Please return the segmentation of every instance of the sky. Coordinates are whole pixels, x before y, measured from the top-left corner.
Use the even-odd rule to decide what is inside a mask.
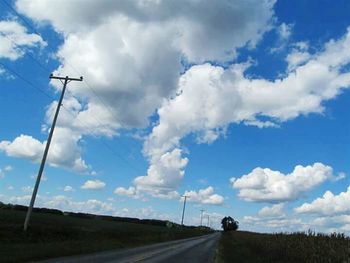
[[[0,202],[28,205],[62,86],[61,82],[49,79],[49,74],[85,79],[81,82],[69,82],[61,109],[35,205],[69,211],[143,218],[154,218],[180,222],[184,195],[188,196],[184,224],[199,225],[203,209],[203,223],[219,229],[222,217],[230,216],[239,221],[241,229],[261,232],[304,231],[310,229],[321,232],[343,232],[350,235],[350,170],[349,166],[350,146],[349,106],[350,92],[350,2],[345,0],[274,1],[194,0],[167,1],[163,0],[104,1],[60,0],[0,0]]]

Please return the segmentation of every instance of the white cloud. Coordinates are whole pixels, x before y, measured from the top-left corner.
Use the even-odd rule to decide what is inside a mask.
[[[94,189],[92,190],[100,189],[104,188],[106,185],[107,184],[99,180],[88,180],[80,187],[83,189]]]
[[[64,42],[58,53],[61,64],[56,73],[66,75],[72,71],[66,60],[82,74],[99,96],[90,92],[81,84],[70,82],[72,96],[82,98],[83,104],[76,101],[75,117],[62,118],[62,127],[77,133],[71,145],[77,154],[69,162],[79,161],[78,168],[86,171],[88,167],[80,156],[78,144],[82,136],[87,134],[79,123],[84,123],[98,134],[113,136],[120,127],[146,127],[150,116],[158,109],[159,121],[145,143],[144,152],[150,163],[147,175],[136,178],[134,182],[136,188],[153,192],[153,196],[174,196],[183,175],[188,159],[181,156],[180,140],[190,133],[198,134],[198,142],[212,143],[223,133],[217,133],[232,123],[244,123],[261,127],[272,127],[302,115],[313,113],[322,113],[324,109],[323,102],[336,97],[350,82],[350,73],[342,71],[342,67],[350,61],[349,51],[350,33],[338,40],[329,42],[322,51],[300,64],[300,59],[285,78],[276,80],[256,79],[249,78],[244,74],[249,64],[234,64],[228,68],[207,64],[194,66],[179,78],[182,68],[181,61],[200,63],[204,61],[233,61],[237,48],[247,45],[254,46],[266,31],[271,28],[274,1],[242,1],[235,3],[224,1],[215,4],[210,1],[146,1],[116,2],[84,1],[84,12],[79,11],[80,1],[66,1],[64,16],[58,11],[62,5],[61,1],[28,1],[20,0],[15,3],[18,10],[39,23],[49,23],[64,36]],[[168,168],[164,166],[162,159],[169,154],[179,165]],[[288,36],[288,28],[286,24],[281,30],[283,36]],[[268,121],[259,120],[259,116],[268,117]],[[98,122],[91,116],[99,116]],[[98,97],[103,98],[103,105]]]
[[[109,214],[114,213],[115,209],[112,204],[104,202],[94,199],[90,199],[86,201],[73,201],[72,199],[62,195],[58,195],[60,196],[55,196],[51,198],[45,198],[48,199],[41,203],[46,207],[53,208],[54,208],[66,211],[79,212],[91,213],[102,214]]]
[[[151,207],[138,208],[134,209],[128,208],[118,208],[114,206],[112,202],[104,202],[99,200],[93,199],[89,199],[85,201],[75,201],[73,198],[62,195],[52,196],[44,196],[38,195],[36,201],[36,207],[43,207],[62,210],[61,211],[89,213],[94,214],[98,214],[129,217],[154,219],[169,220],[170,216],[167,214],[159,212],[155,210]],[[0,194],[0,200],[5,203],[17,204],[24,205],[28,205],[30,201],[31,195],[19,196],[5,196]]]
[[[326,191],[322,197],[316,199],[310,203],[305,203],[294,210],[298,213],[305,213],[325,215],[329,215],[346,214],[350,213],[350,202],[349,204],[350,196],[350,187],[348,187],[347,191],[339,193],[338,195],[334,195],[331,191]]]
[[[316,163],[312,165],[306,166],[297,165],[291,174],[284,174],[278,171],[274,171],[268,168],[263,169],[259,167],[254,169],[251,173],[244,175],[240,178],[231,178],[231,183],[233,188],[239,189],[238,196],[247,201],[270,202],[294,200],[302,197],[305,193],[324,182],[327,180],[332,180],[334,177],[332,167],[320,163]]]
[[[244,216],[242,222],[244,226],[251,230],[254,228],[260,231],[266,232],[287,231],[303,231],[309,229],[310,225],[304,222],[301,218],[297,218],[292,215],[287,216],[284,212],[284,203],[273,205],[269,207],[264,207],[260,209],[257,215],[249,216]]]
[[[44,172],[41,177],[41,181],[47,181],[48,179],[45,174]],[[34,175],[34,174],[30,176],[31,179],[36,180],[37,178],[37,174]]]
[[[51,165],[66,167],[74,167],[74,170],[83,171],[89,170],[88,166],[80,156],[81,152],[78,145],[82,136],[90,135],[91,131],[95,135],[115,136],[119,128],[144,127],[148,125],[148,119],[162,103],[165,98],[175,95],[179,76],[185,62],[193,62],[231,60],[235,57],[236,49],[249,44],[251,48],[259,41],[264,33],[271,28],[274,0],[231,3],[227,0],[215,4],[209,1],[143,1],[115,2],[83,1],[66,1],[64,15],[58,14],[63,2],[59,1],[42,2],[17,0],[16,5],[17,10],[40,24],[48,23],[64,37],[64,42],[56,55],[61,63],[55,74],[68,75],[72,72],[71,65],[84,76],[84,80],[96,92],[92,92],[82,84],[73,82],[69,84],[70,95],[64,102],[65,107],[71,109],[73,117],[61,110],[58,127],[69,132],[62,132],[62,138],[70,139],[57,141],[56,149],[64,161],[58,158]],[[47,115],[52,116],[56,101],[48,108]],[[46,118],[44,127],[49,125],[52,118]],[[158,190],[160,196],[167,195],[163,190]],[[69,153],[65,154],[63,149],[74,149]],[[84,5],[84,13],[79,11],[81,5]],[[54,138],[59,136],[60,131],[56,130]],[[155,167],[151,170],[162,170],[162,168]],[[76,98],[85,102],[81,104]]]
[[[184,173],[183,169],[187,164],[188,161],[187,158],[181,158],[181,149],[175,149],[170,152],[168,152],[162,155],[153,157],[152,163],[148,169],[147,176],[141,176],[134,179],[134,183],[139,191],[147,192],[156,197],[167,198],[177,198],[179,195],[175,190],[179,185],[185,173]]]
[[[74,192],[75,190],[72,186],[68,185],[66,185],[63,189],[64,192]]]
[[[0,23],[0,58],[4,58],[12,60],[16,60],[23,56],[29,49],[36,48],[41,48],[46,46],[46,43],[39,35],[35,34],[28,33],[26,28],[20,24],[16,21],[6,20],[2,20]]]
[[[114,24],[114,28],[107,28],[112,32],[117,32],[114,37],[109,37],[124,53],[129,54],[132,48],[147,43],[147,41],[135,42],[128,42],[135,37],[134,32],[140,27],[144,28],[137,37],[144,38],[154,27],[163,29],[163,35],[170,39],[171,49],[180,50],[192,61],[215,60],[230,57],[235,48],[241,47],[249,43],[253,46],[259,41],[262,35],[270,26],[275,1],[266,0],[260,1],[237,2],[223,1],[216,3],[209,1],[193,1],[181,0],[173,2],[163,1],[143,1],[109,2],[84,1],[84,13],[77,12],[83,1],[66,1],[65,14],[61,15],[56,11],[61,9],[62,1],[51,1],[47,3],[40,1],[26,1],[20,0],[15,3],[18,10],[37,21],[49,21],[57,31],[63,32],[67,35],[73,35],[80,39],[87,35],[94,35],[100,29]],[[156,43],[164,38],[160,35],[155,35]],[[138,53],[145,55],[143,48],[139,48]],[[93,38],[95,44],[100,44],[99,39]],[[120,55],[114,49],[113,56]],[[162,47],[161,52],[166,47]],[[91,46],[86,44],[87,48]]]
[[[284,204],[282,203],[278,204],[277,204],[270,206],[272,207],[264,207],[258,212],[258,216],[268,218],[272,217],[276,218],[283,218],[287,215],[284,214]]]
[[[62,167],[82,173],[87,173],[90,169],[80,155],[80,150],[77,144],[77,142],[82,138],[71,130],[67,128],[56,127],[53,138],[51,143],[47,160],[50,165],[54,167]],[[12,141],[0,141],[0,151],[2,151],[8,156],[28,159],[37,163],[41,161],[46,141],[41,142],[31,136],[25,135],[22,134]]]
[[[298,67],[304,64],[310,60],[311,58],[311,56],[308,51],[308,44],[305,42],[299,42],[295,44],[294,43],[294,47],[291,52],[287,55],[286,60],[288,64],[288,71],[290,71],[294,70]]]
[[[114,214],[115,216],[126,217],[142,218],[144,219],[148,218],[153,219],[166,220],[170,220],[170,215],[169,215],[165,213],[160,213],[155,210],[151,207],[146,207],[142,208],[138,208],[134,209],[128,208],[117,209]]]
[[[0,167],[0,179],[4,178],[7,173],[8,172],[13,170],[13,167],[9,165],[8,165],[3,168],[1,169]]]
[[[30,160],[38,162],[39,161],[44,149],[43,144],[37,140],[30,136],[22,135],[14,139],[13,142],[7,141],[1,141],[0,144],[0,151],[1,151],[5,152],[7,156],[14,157],[18,157],[30,159]]]
[[[219,130],[223,129],[232,123],[243,123],[260,127],[270,127],[277,126],[281,123],[295,118],[301,115],[307,115],[313,113],[322,113],[324,109],[323,102],[334,98],[350,85],[350,73],[341,69],[350,62],[350,53],[348,47],[350,43],[350,29],[340,40],[332,40],[325,44],[324,50],[290,72],[282,79],[272,80],[248,78],[244,73],[251,64],[233,64],[228,69],[218,66],[207,64],[192,66],[180,79],[177,94],[174,98],[164,101],[162,107],[158,109],[159,121],[145,142],[144,147],[145,154],[150,158],[150,167],[158,157],[180,147],[180,140],[191,133],[201,136],[201,143],[206,137],[201,135]],[[211,143],[220,136],[208,136],[207,142]],[[262,121],[259,117],[264,117],[267,121]]]
[[[103,202],[95,199],[91,199],[84,201],[75,201],[71,198],[63,195],[52,196],[52,197],[48,196],[44,196],[38,195],[36,201],[36,207],[43,207],[57,209],[64,211],[75,212],[79,212],[97,214],[112,214],[116,212],[116,208],[110,203]],[[31,196],[29,194],[24,196],[0,196],[2,202],[14,204],[27,205],[29,204]]]
[[[33,189],[33,187],[29,186],[25,186],[21,188],[22,191],[28,193],[32,193]]]
[[[276,28],[276,32],[278,35],[278,39],[275,47],[272,47],[270,50],[271,53],[278,52],[282,51],[286,47],[292,33],[292,31],[293,25],[291,24],[282,23]]]
[[[125,196],[131,197],[137,199],[139,197],[136,188],[131,186],[132,187],[127,188],[121,187],[116,188],[114,191],[115,194]]]
[[[278,32],[281,39],[285,40],[289,39],[289,36],[290,38],[292,31],[291,33],[293,25],[291,24],[282,23],[278,28]]]
[[[8,165],[4,167],[4,171],[9,172],[7,171],[12,171],[13,169],[14,168],[10,165]]]
[[[214,193],[214,188],[211,186],[209,186],[209,187],[205,189],[201,189],[197,192],[192,190],[193,191],[185,191],[184,195],[188,197],[188,201],[191,202],[195,202],[204,204],[221,205],[222,205],[224,201],[224,197],[220,195]]]

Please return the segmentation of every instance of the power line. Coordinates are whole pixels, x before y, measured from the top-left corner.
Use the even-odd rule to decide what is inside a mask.
[[[121,120],[114,114],[113,110],[111,110],[110,106],[106,103],[104,101],[96,92],[85,78],[84,83],[88,89],[90,89],[92,92],[99,100],[103,105],[110,113],[119,123],[122,126],[125,130],[125,126],[123,125]],[[40,33],[24,18],[25,17],[20,14],[5,0],[3,0],[3,1],[7,7],[21,19],[34,33],[38,35],[44,40],[45,40],[41,33]],[[66,64],[74,70],[77,74],[81,75],[81,71],[80,73],[72,64],[69,60],[65,58],[65,64]],[[53,48],[50,44],[51,43],[47,42],[48,46],[50,46]],[[42,64],[38,62],[38,65],[42,66]]]
[[[29,57],[42,69],[46,72],[49,73],[51,72],[48,68],[39,61],[28,52],[26,52],[25,55]],[[20,49],[20,46],[15,43],[15,41],[6,35],[1,35],[3,36],[7,38],[7,39],[11,41],[14,46]]]
[[[84,80],[84,85],[91,91],[100,102],[102,105],[111,115],[118,123],[122,129],[127,129],[121,120],[114,112],[111,108],[108,103],[107,104],[98,93],[91,87],[93,86],[89,84],[89,82],[86,76]],[[3,0],[4,4],[17,16],[36,34],[39,35],[45,42],[45,39],[27,20],[24,16],[20,14],[5,0]],[[69,66],[74,71],[79,75],[82,75],[82,72],[79,72],[66,57],[64,60],[65,64]],[[41,68],[45,70],[49,73],[51,73],[51,70],[49,70],[41,63],[32,56],[29,53],[28,56],[32,58]],[[46,42],[49,47],[51,47],[51,49],[55,51],[56,50],[55,48],[51,46],[50,42]],[[103,126],[106,126],[101,123],[99,123]]]
[[[34,33],[42,37],[40,33],[36,31],[36,29],[28,22],[26,18],[20,14],[5,0],[1,1],[14,13],[29,27],[33,30]]]
[[[20,74],[14,70],[10,68],[1,62],[0,63],[1,67],[2,66],[16,76],[26,83],[31,87],[38,91],[47,97],[53,100],[57,100],[55,98],[41,89],[39,88]],[[131,168],[135,171],[136,171],[138,175],[142,174],[140,171],[119,153],[114,150],[111,146],[104,141],[102,140],[98,140],[98,142],[105,146],[109,151],[123,161]],[[95,133],[86,125],[73,114],[68,108],[63,105],[62,104],[62,108],[68,113],[75,118],[76,121],[79,122],[82,127],[85,128],[87,133],[93,136],[96,136],[96,133]]]
[[[92,87],[89,83],[85,77],[84,82],[85,86],[90,90],[101,103],[104,108],[110,113],[113,118],[117,120],[119,124],[122,129],[126,129],[119,117],[115,115],[113,111],[110,107]],[[39,35],[45,42],[45,38],[41,35],[43,34],[40,33],[20,14],[5,0],[3,0],[3,3],[17,16],[36,34]],[[28,53],[27,54],[36,64],[49,73],[52,71],[50,70],[36,59]],[[78,75],[82,75],[69,61],[69,60],[65,58],[64,63],[65,61],[65,64],[72,68]],[[23,78],[17,73],[14,72],[14,74],[29,84],[37,89],[38,88],[27,80]],[[92,116],[96,121],[99,124],[103,127],[110,129],[110,128],[103,124],[93,116]],[[51,46],[50,42],[47,42],[47,45],[53,49],[51,50],[56,50]],[[124,148],[129,148],[122,141],[121,143]],[[108,145],[107,148],[112,149],[109,145],[102,141],[103,144]],[[118,156],[123,158],[121,155],[117,154]],[[13,42],[11,39],[6,36],[9,39]],[[77,121],[80,122],[79,118]],[[68,108],[66,110],[69,112]],[[94,133],[91,134],[94,135]]]
[[[54,99],[51,95],[47,93],[43,90],[34,85],[33,83],[25,78],[14,70],[7,66],[3,63],[0,60],[0,65],[5,68],[5,69],[13,74],[19,78],[30,86],[46,96],[47,97],[51,99]]]
[[[53,76],[51,73],[50,78],[51,79],[58,79],[62,82],[63,79],[64,81],[63,88],[61,94],[55,113],[49,134],[45,147],[38,174],[35,185],[33,191],[29,207],[28,208],[24,224],[24,231],[27,231],[27,229],[30,219],[32,211],[35,201],[39,186],[44,169],[48,153],[53,135],[57,120],[59,113],[63,100],[67,85],[70,81],[82,81],[83,79],[81,76],[80,79],[74,78],[69,78],[68,76],[64,77],[59,77]]]

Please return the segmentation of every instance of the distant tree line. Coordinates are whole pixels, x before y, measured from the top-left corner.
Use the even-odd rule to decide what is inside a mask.
[[[64,212],[60,210],[56,209],[42,208],[33,208],[33,211],[39,213],[46,213],[73,217],[80,218],[105,220],[119,222],[126,222],[131,223],[151,225],[169,227],[174,228],[178,228],[183,227],[176,223],[165,220],[149,219],[143,219],[127,217],[123,217],[103,215],[97,215],[86,213]],[[0,201],[0,209],[5,209],[21,211],[27,211],[28,207],[21,205],[5,204]],[[194,226],[186,226],[186,228],[197,228]]]

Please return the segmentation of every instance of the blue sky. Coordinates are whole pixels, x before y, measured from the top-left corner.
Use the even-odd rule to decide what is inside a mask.
[[[37,199],[36,205],[65,210],[145,218],[158,218],[180,222],[182,209],[181,194],[189,195],[185,223],[199,225],[201,208],[210,216],[212,227],[218,227],[222,216],[230,215],[239,221],[242,229],[258,231],[284,231],[312,229],[325,232],[336,231],[350,233],[350,186],[348,160],[350,152],[349,121],[350,54],[349,49],[350,4],[346,1],[202,1],[179,1],[175,3],[159,1],[85,2],[82,10],[80,1],[0,1],[0,123],[0,202],[28,204],[62,84],[48,79],[49,74],[76,77],[85,76],[82,83],[71,82],[68,87]]]

